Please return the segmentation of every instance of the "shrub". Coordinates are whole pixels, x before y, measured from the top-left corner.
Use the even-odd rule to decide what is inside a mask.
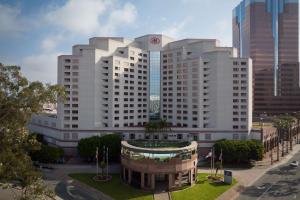
[[[31,154],[30,154],[33,161],[38,161],[44,163],[51,163],[55,162],[64,155],[64,152],[62,148],[54,147],[42,144],[41,147],[41,149],[37,151],[31,152]]]
[[[261,160],[263,157],[263,146],[260,142],[256,140],[238,141],[227,140],[223,139],[225,140],[221,140],[217,141],[214,145],[215,149],[215,153],[218,157],[220,154],[222,148],[223,156],[223,162],[226,163],[234,163],[232,162],[239,163],[249,163],[251,159],[252,160]]]
[[[77,148],[80,156],[84,159],[89,162],[93,161],[95,158],[96,147],[98,147],[100,150],[101,145],[100,141],[100,137],[98,136],[92,136],[94,137],[85,138],[81,139],[78,143],[78,144]]]
[[[121,138],[119,135],[115,134],[109,134],[101,137],[97,136],[95,136],[88,138],[81,139],[78,144],[78,151],[80,156],[88,162],[95,161],[95,155],[97,146],[98,148],[98,152],[99,160],[103,160],[103,149],[104,145],[105,147],[105,151],[107,147],[108,149],[108,157],[109,161],[119,161],[120,157],[121,145]]]

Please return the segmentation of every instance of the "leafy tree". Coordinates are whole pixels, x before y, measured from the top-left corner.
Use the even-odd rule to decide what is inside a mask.
[[[27,128],[27,124],[30,119],[32,114],[41,112],[44,103],[55,103],[58,95],[63,100],[65,96],[63,88],[56,85],[44,85],[39,82],[30,82],[20,74],[20,67],[14,66],[5,66],[0,63],[0,149],[0,182],[5,183],[1,185],[3,186],[11,188],[18,188],[20,191],[19,199],[26,200],[44,199],[45,196],[52,196],[50,192],[45,187],[42,182],[40,173],[33,167],[29,152],[40,149],[40,143],[36,140],[35,136],[29,134]],[[13,182],[17,184],[9,184]]]
[[[97,136],[81,139],[78,144],[78,151],[80,156],[87,161],[90,162],[95,160],[95,154],[97,146],[99,150],[99,155],[104,156],[103,153],[103,147],[108,148],[108,157],[109,161],[119,161],[120,157],[121,145],[121,138],[119,135],[115,134],[109,134],[101,137]]]
[[[102,150],[101,145],[100,137],[98,136],[92,136],[94,137],[85,138],[81,139],[78,143],[78,144],[77,148],[80,156],[84,159],[89,162],[93,161],[95,158],[96,149],[97,147],[99,148],[99,152]]]

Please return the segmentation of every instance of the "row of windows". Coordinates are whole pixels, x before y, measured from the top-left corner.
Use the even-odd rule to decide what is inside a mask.
[[[134,96],[134,92],[123,92],[124,95],[127,96],[129,95]],[[120,95],[120,92],[116,91],[115,93],[114,91],[114,95]],[[147,96],[147,93],[143,93],[143,95],[143,96]],[[108,94],[108,92],[103,92],[104,94]],[[148,89],[146,88],[143,89],[144,91]],[[142,93],[138,93],[139,96],[142,96],[139,94],[142,94]]]
[[[247,71],[247,68],[233,68],[233,71],[236,72],[240,71],[245,72]]]
[[[135,107],[135,105],[133,104],[128,104],[130,105],[127,104],[122,105],[125,107]],[[137,107],[147,107],[147,104],[137,104]],[[119,108],[121,106],[119,104],[115,104],[114,106],[115,108]],[[102,105],[107,105],[106,108],[108,105],[109,104],[104,104]]]
[[[242,62],[241,60],[240,65],[247,65],[247,62],[243,61]],[[234,65],[239,65],[239,62],[238,61],[234,61],[233,64]]]
[[[247,105],[241,105],[240,108],[243,109],[247,109]],[[240,107],[237,105],[233,105],[233,109],[238,109]]]
[[[131,112],[129,113],[134,113],[134,111],[133,110],[127,111],[129,110],[123,110],[125,111],[121,111],[125,113]],[[138,113],[145,112],[147,112],[147,110],[145,109],[141,110],[138,110]],[[115,114],[119,114],[121,112],[119,110],[115,110],[114,112]]]
[[[72,70],[70,69],[74,70],[78,70],[79,68],[79,66],[77,65],[72,65],[72,67],[69,65],[65,65],[64,68],[66,70]]]
[[[127,87],[129,86],[125,86],[123,87],[126,91],[127,89],[134,90],[135,90],[135,87],[133,86]],[[138,90],[147,90],[147,87],[137,87]],[[119,85],[115,85],[114,89],[115,88],[116,89],[120,89],[120,86]],[[107,88],[108,88],[108,85],[105,85],[102,87]]]
[[[173,106],[173,104],[163,104],[163,107],[167,107],[172,108]],[[187,108],[187,105],[183,105],[183,106],[179,104],[178,106],[177,104],[177,108],[182,108],[180,107]],[[192,105],[193,110],[194,109],[197,109],[198,107],[198,105]]]
[[[237,140],[242,139],[240,140],[245,140],[247,139],[246,135],[241,135],[241,138],[239,134],[234,133],[233,135],[232,133],[232,138],[233,140]],[[204,133],[204,140],[212,140],[212,135],[210,133],[206,133],[205,135]],[[136,134],[132,133],[129,135],[129,139],[131,140],[135,140],[136,138]],[[178,134],[177,133],[176,138],[179,140],[183,139],[183,134]],[[193,139],[194,141],[198,141],[200,139],[198,135],[193,135]],[[153,139],[158,140],[160,139],[158,134],[154,134],[153,137]],[[167,140],[168,139],[168,135],[166,133],[164,136],[163,134],[163,139]],[[148,135],[145,135],[145,139],[151,139],[150,135],[146,134]]]
[[[78,124],[70,124],[72,125],[68,124],[64,124],[64,128],[68,128],[72,127],[73,128],[78,128]]]
[[[72,73],[72,76],[78,76],[80,74],[77,72],[71,72],[73,73],[69,72],[64,72],[64,75],[67,76],[71,76]]]
[[[79,60],[77,59],[71,59],[73,60],[69,59],[65,59],[64,62],[67,63],[72,63],[70,62],[75,63],[79,63]]]
[[[238,128],[243,129],[247,129],[247,126],[245,125],[237,126],[239,125],[233,125],[233,129],[240,129]]]
[[[233,103],[238,103],[239,102],[246,103],[247,101],[247,99],[233,99]]]
[[[125,98],[122,100],[126,102],[127,101],[131,101],[131,102],[136,100],[133,98]],[[142,98],[138,98],[137,101],[139,102],[143,101],[147,101],[147,99],[146,98],[140,99]],[[114,101],[119,101],[119,98],[114,98]],[[104,98],[104,100],[108,100],[108,98]]]
[[[241,113],[240,111],[240,115],[247,115],[247,112],[242,111]],[[239,112],[235,111],[234,110],[233,115],[239,115]]]
[[[239,77],[243,78],[247,78],[247,75],[245,74],[240,74],[242,75],[237,74],[233,74],[233,78],[239,78]]]
[[[71,119],[70,116],[66,116],[65,115],[64,120],[71,120],[69,119],[75,120],[79,120],[78,116],[73,116]]]
[[[78,78],[72,78],[72,82],[77,83],[78,82]],[[64,81],[67,82],[71,82],[71,78],[64,78]]]
[[[123,118],[124,120],[129,119],[134,119],[134,116],[123,116]],[[146,119],[147,117],[147,115],[139,115],[137,119],[142,119],[142,118]],[[119,120],[120,118],[121,117],[118,116],[114,117],[114,120]]]
[[[70,114],[71,112],[70,110],[64,110],[64,114]],[[78,110],[73,110],[72,109],[72,114],[78,114]]]
[[[239,121],[246,122],[247,120],[247,118],[233,118],[234,123],[235,122]]]
[[[240,80],[242,81],[237,80],[233,80],[233,84],[239,84],[239,83],[243,84],[247,84],[247,81],[245,80]]]
[[[138,126],[146,125],[147,122],[139,122],[135,125],[134,123],[124,123],[123,125],[124,127],[128,127],[128,126],[132,127],[137,125]],[[114,124],[114,127],[120,127],[120,125],[118,124]],[[108,126],[105,122],[104,125],[106,128]]]

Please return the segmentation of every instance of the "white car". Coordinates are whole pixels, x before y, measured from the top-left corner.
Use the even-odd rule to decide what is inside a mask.
[[[292,161],[290,164],[290,166],[294,167],[298,167],[299,163],[298,161]]]

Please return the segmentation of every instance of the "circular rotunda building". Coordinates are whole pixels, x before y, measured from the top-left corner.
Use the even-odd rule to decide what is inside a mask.
[[[187,185],[191,185],[195,182],[197,175],[197,142],[182,142],[160,141],[122,141],[121,146],[122,146],[121,153],[122,175],[122,179],[129,184],[140,188],[153,190],[157,187],[168,190],[175,190]]]

